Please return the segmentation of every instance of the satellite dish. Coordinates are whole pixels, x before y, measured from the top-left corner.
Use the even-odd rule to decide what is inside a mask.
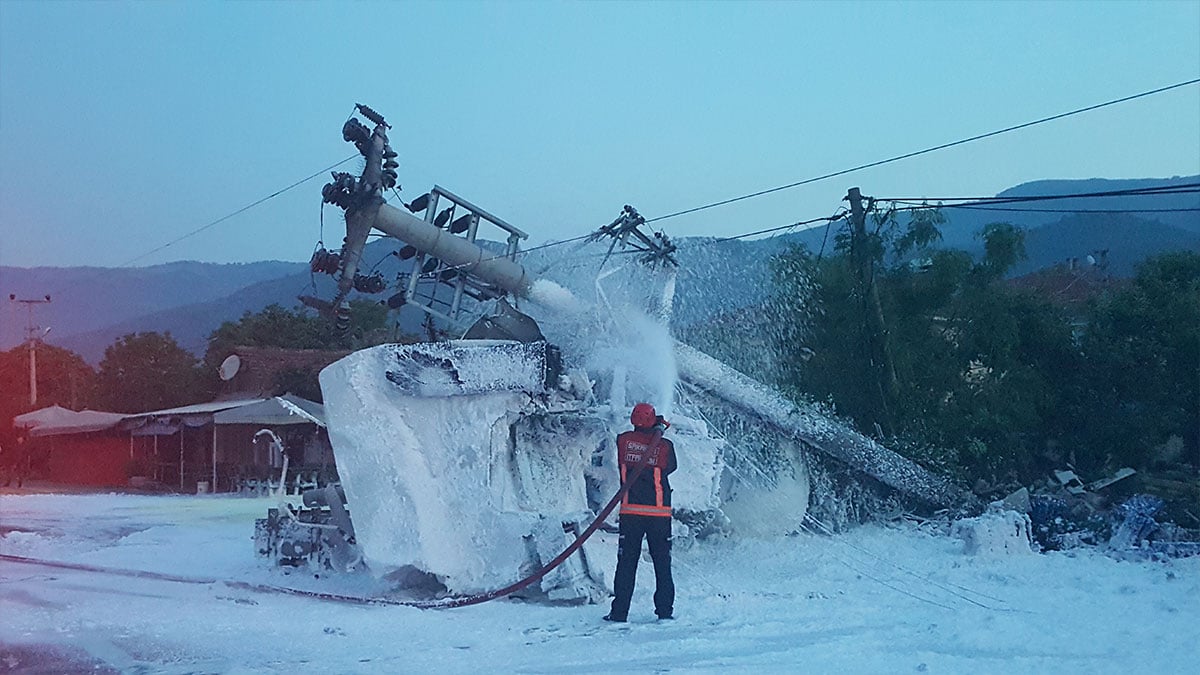
[[[221,364],[218,369],[218,373],[221,380],[228,381],[232,379],[237,373],[240,367],[240,358],[235,354],[227,357]]]

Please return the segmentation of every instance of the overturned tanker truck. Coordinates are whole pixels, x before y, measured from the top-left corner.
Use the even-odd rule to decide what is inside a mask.
[[[332,301],[304,298],[307,303],[344,321],[350,292],[387,286],[358,273],[363,247],[373,230],[399,240],[398,258],[412,261],[412,272],[401,276],[389,307],[412,305],[463,332],[457,341],[380,345],[351,354],[321,371],[320,381],[341,491],[326,490],[260,523],[259,553],[291,562],[319,559],[332,568],[364,568],[396,585],[451,597],[477,596],[542,570],[525,596],[558,601],[595,601],[608,595],[615,559],[611,522],[587,539],[603,506],[619,489],[614,437],[628,426],[628,409],[638,401],[649,401],[668,416],[680,467],[672,477],[676,540],[684,542],[716,533],[788,533],[802,529],[806,518],[840,528],[896,506],[951,507],[967,499],[955,486],[822,413],[792,401],[713,358],[670,337],[667,325],[675,284],[674,247],[665,235],[643,233],[644,219],[631,207],[591,237],[636,254],[637,261],[566,285],[534,276],[517,260],[523,232],[439,186],[399,208],[384,201],[383,190],[395,187],[397,165],[383,117],[361,104],[357,109],[374,127],[351,118],[342,131],[367,160],[361,177],[335,173],[323,197],[346,211],[346,237],[341,251],[314,255],[314,267],[336,275],[339,290]],[[574,552],[550,570],[547,564],[571,546]],[[476,239],[490,228],[504,243]]]

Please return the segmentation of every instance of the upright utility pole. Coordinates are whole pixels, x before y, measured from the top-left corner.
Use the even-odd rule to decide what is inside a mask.
[[[45,295],[43,299],[18,299],[15,294],[10,294],[10,301],[26,305],[27,318],[26,336],[30,358],[29,382],[30,402],[31,408],[36,409],[37,403],[36,349],[37,344],[46,332],[40,332],[40,327],[35,324],[33,312],[35,305],[46,304],[51,301],[51,295]]]
[[[866,213],[860,188],[851,187],[845,199],[850,203],[852,228],[851,249],[851,258],[857,278],[865,330],[868,342],[867,350],[871,366],[878,404],[879,422],[883,432],[889,435],[894,434],[893,406],[898,396],[897,380],[888,342],[886,325],[875,279],[874,262],[869,251],[865,225]]]

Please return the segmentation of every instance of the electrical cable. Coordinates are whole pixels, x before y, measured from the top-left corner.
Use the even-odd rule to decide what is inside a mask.
[[[116,267],[123,267],[169,247],[215,226],[294,188],[336,168],[360,155],[355,154],[295,182],[211,222],[176,238],[158,247],[129,260]]]
[[[1056,213],[1069,214],[1076,213],[1119,214],[1142,213],[1171,213],[1200,212],[1200,208],[1175,208],[1153,209],[1029,209],[1006,207],[991,207],[987,206],[947,204],[929,208],[943,208],[988,211],[1027,213]]]
[[[75,281],[60,287],[51,294],[60,294],[67,290],[83,283],[91,281],[113,269],[123,268],[131,264],[209,229],[269,200],[336,168],[359,156],[355,154],[295,182],[270,194],[155,248],[128,260],[112,268],[106,268],[101,272]]]
[[[1174,194],[1191,194],[1200,193],[1200,182],[1194,182],[1174,185],[1165,185],[1135,188],[1078,193],[1015,196],[969,197],[876,197],[876,201],[884,202],[928,204],[930,202],[944,202],[953,201],[974,204],[995,204],[1018,203],[1079,198],[1100,198],[1130,196],[1154,196]]]
[[[712,239],[709,243],[718,243],[746,238],[758,235],[796,228],[817,223],[832,223],[844,217],[844,213],[840,212],[830,216],[811,219],[797,222],[787,225],[774,227],[755,231],[733,236]]]
[[[1037,125],[1179,88],[1200,83],[1200,77],[1190,80],[1119,98],[1020,124],[923,149],[860,165],[850,168],[755,192],[648,219],[647,223],[659,221],[705,210],[761,196],[768,194],[891,163]]]

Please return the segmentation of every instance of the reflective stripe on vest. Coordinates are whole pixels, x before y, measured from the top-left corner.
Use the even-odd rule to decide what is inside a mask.
[[[663,505],[663,494],[661,478],[661,469],[655,467],[654,472],[654,479],[656,494],[656,505],[647,505],[629,501],[628,492],[623,496],[620,509],[620,514],[662,517],[672,517],[672,507]],[[627,465],[620,464],[621,479],[623,484],[627,481]]]
[[[655,506],[632,503],[626,503],[621,506],[621,515],[633,515],[663,517],[672,517],[672,509],[668,506]]]

